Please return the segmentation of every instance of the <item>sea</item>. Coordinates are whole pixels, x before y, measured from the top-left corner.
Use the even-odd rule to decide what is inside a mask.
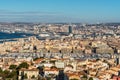
[[[0,40],[10,39],[19,38],[23,38],[32,36],[36,36],[34,34],[28,33],[23,33],[21,32],[17,33],[19,32],[11,33],[0,32]],[[1,40],[0,42],[1,44]]]

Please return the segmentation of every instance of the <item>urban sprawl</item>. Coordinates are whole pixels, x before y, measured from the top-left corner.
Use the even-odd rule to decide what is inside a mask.
[[[11,34],[20,33],[32,34],[32,36],[29,36],[23,35],[23,38],[22,38],[0,39],[0,80],[120,80],[120,24],[118,23],[111,23],[91,24],[71,23],[72,24],[60,23],[54,23],[56,24],[49,23],[45,24],[37,23],[0,23],[0,32],[5,33]]]

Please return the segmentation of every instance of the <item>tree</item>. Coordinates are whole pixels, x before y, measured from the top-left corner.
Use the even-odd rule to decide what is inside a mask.
[[[90,76],[89,80],[93,80],[92,76],[91,78]]]
[[[32,75],[31,79],[34,79],[35,77],[35,75]]]
[[[26,73],[24,76],[24,79],[27,79],[28,78]]]
[[[51,77],[46,77],[47,80],[51,80]]]
[[[3,71],[2,74],[3,80],[6,79],[10,72],[7,70]]]
[[[2,73],[3,72],[1,68],[0,69],[0,73]]]
[[[6,75],[6,78],[12,78],[12,80],[16,80],[17,78],[17,72],[15,71],[13,71],[9,73],[7,77]]]
[[[18,69],[25,68],[27,69],[29,66],[30,65],[26,62],[21,62],[23,63],[19,64]]]
[[[87,78],[86,74],[85,76],[84,74],[83,78]]]
[[[10,71],[6,70],[2,73],[7,74],[9,74],[9,72]]]
[[[17,80],[17,72],[15,70],[11,72],[7,70],[0,72],[0,76],[2,76],[3,80],[8,79]]]
[[[9,69],[15,70],[17,67],[17,65],[10,65]]]
[[[87,80],[88,77],[86,75],[82,75],[84,76],[80,79],[83,80]]]

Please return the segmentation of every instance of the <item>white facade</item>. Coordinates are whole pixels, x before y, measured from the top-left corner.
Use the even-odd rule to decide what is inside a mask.
[[[63,62],[55,62],[55,66],[58,68],[64,68],[65,67],[65,63]]]

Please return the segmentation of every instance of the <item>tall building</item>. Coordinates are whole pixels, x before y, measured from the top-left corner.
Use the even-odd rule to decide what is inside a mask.
[[[72,33],[72,26],[67,27],[69,28],[69,34]]]

